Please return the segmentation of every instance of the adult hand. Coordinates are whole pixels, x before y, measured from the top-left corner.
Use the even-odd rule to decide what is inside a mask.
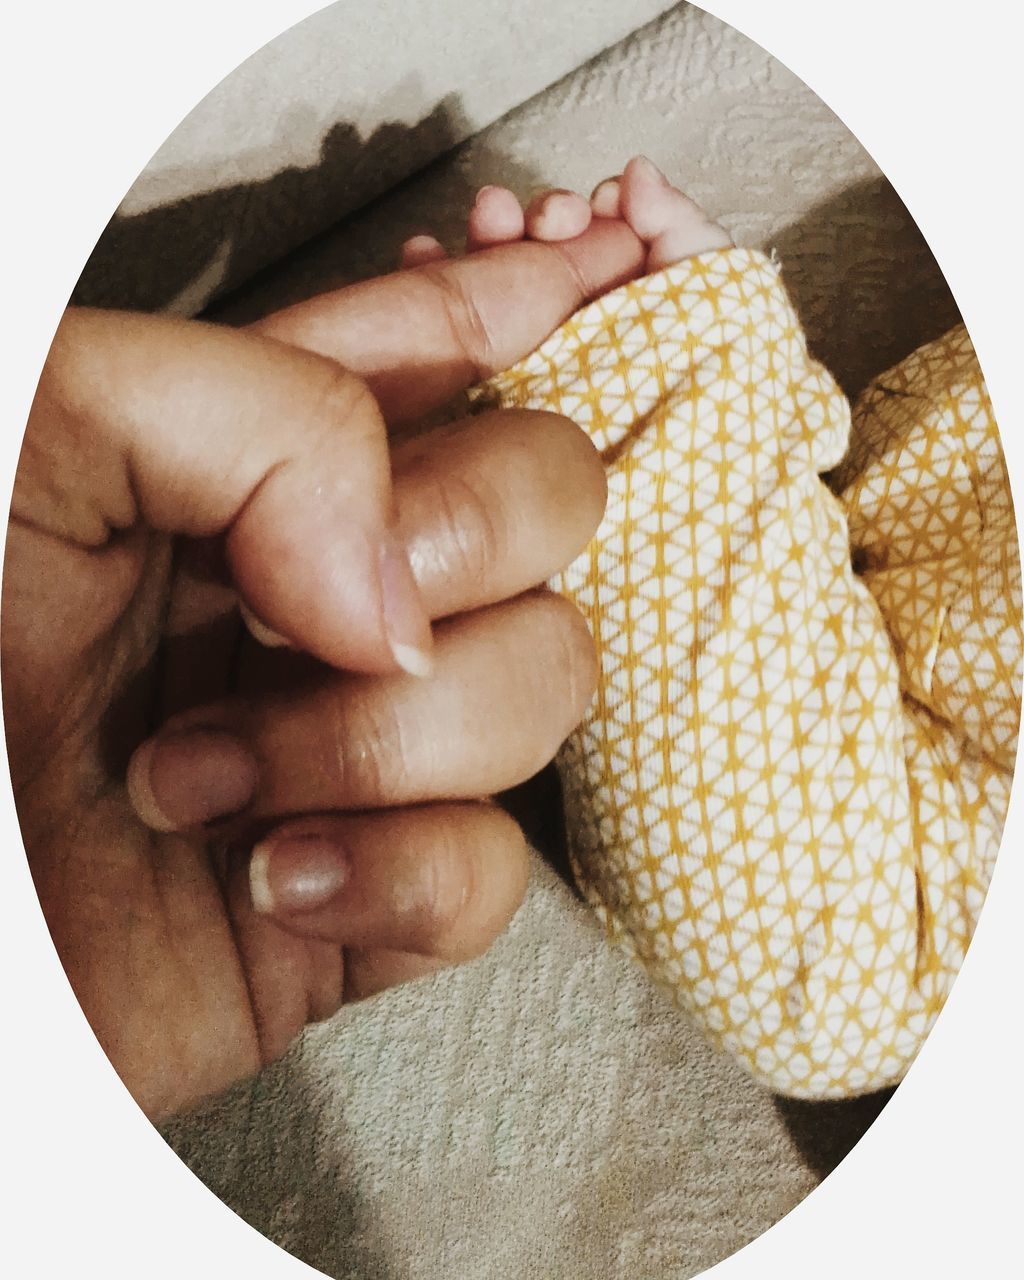
[[[549,414],[487,415],[406,445],[396,453],[392,489],[383,424],[374,396],[335,361],[355,364],[393,418],[412,416],[531,346],[583,299],[578,263],[552,291],[550,264],[500,252],[402,278],[416,304],[396,311],[395,278],[287,312],[266,326],[281,339],[162,319],[70,312],[59,330],[33,409],[16,484],[5,566],[3,632],[4,709],[16,802],[41,902],[61,959],[98,1038],[137,1101],[155,1118],[192,1103],[276,1057],[307,1021],[331,1014],[342,1000],[483,951],[514,911],[525,885],[525,852],[517,827],[481,797],[525,779],[548,758],[581,714],[593,686],[593,659],[583,622],[565,602],[528,589],[568,561],[591,535],[603,507],[603,472],[583,433]],[[210,541],[225,552],[232,582],[256,615],[308,657],[247,657],[248,683],[232,689],[233,664],[216,644],[235,624],[235,595],[209,567]],[[261,826],[257,857],[226,849],[222,818],[240,809]],[[524,290],[513,333],[481,328],[479,319],[512,282]],[[187,708],[134,753],[132,796],[125,784],[126,758],[169,708]],[[437,619],[430,680],[402,673],[424,668],[427,614]],[[375,364],[372,333],[387,335]]]

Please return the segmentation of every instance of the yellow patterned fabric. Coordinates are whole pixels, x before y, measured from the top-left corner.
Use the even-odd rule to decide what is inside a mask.
[[[828,373],[812,360],[773,261],[749,250],[705,254],[622,288],[585,308],[532,355],[480,390],[486,401],[562,412],[587,429],[606,461],[610,502],[598,536],[557,585],[579,604],[594,631],[602,670],[598,698],[561,756],[575,872],[611,936],[635,955],[721,1045],[772,1089],[809,1099],[848,1096],[899,1081],[939,1012],[973,932],[1001,834],[1017,743],[1022,666],[1021,575],[1009,486],[989,401],[966,332],[960,328],[877,381],[859,404],[837,499],[818,476],[844,459],[851,434],[849,407]]]

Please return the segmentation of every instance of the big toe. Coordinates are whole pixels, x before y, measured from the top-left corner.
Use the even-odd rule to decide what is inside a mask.
[[[584,233],[590,224],[592,212],[589,201],[577,193],[564,190],[550,190],[542,193],[532,200],[526,211],[525,218],[527,235],[533,240],[554,242],[572,239]]]
[[[593,214],[597,217],[610,218],[621,218],[620,197],[620,186],[621,180],[619,176],[604,179],[596,186],[591,195],[590,201]]]
[[[626,166],[620,184],[619,198],[622,217],[648,247],[647,270],[655,271],[696,254],[728,247],[733,243],[729,234],[709,217],[693,200],[672,186],[658,168],[644,156],[633,158]]]

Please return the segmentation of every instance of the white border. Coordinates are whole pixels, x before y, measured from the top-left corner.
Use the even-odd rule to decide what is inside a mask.
[[[810,84],[859,137],[897,187],[931,243],[963,310],[989,380],[1020,508],[1024,435],[1016,300],[1024,297],[1016,221],[1020,210],[1019,121],[1024,115],[1014,6],[999,0],[860,0],[844,5],[813,0],[709,0],[704,7],[757,40]],[[320,6],[305,0],[182,0],[160,7],[122,0],[60,1],[20,6],[6,20],[3,92],[5,198],[0,229],[9,264],[2,317],[4,365],[0,467],[5,510],[27,407],[57,318],[90,248],[115,204],[164,137],[201,96],[253,50]],[[902,1089],[851,1157],[784,1222],[708,1274],[717,1277],[817,1277],[1006,1275],[1015,1250],[1022,1134],[1020,997],[1014,979],[1024,974],[1020,799],[1016,795],[994,883],[973,948],[945,1012]],[[0,798],[5,854],[0,863],[5,1028],[1,1083],[5,1105],[4,1164],[9,1174],[0,1257],[19,1274],[179,1277],[183,1269],[252,1277],[313,1274],[237,1220],[178,1163],[126,1097],[91,1037],[53,955],[25,869],[5,767]]]

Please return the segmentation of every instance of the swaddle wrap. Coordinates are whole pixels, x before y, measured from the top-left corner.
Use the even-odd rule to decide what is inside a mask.
[[[844,1097],[899,1081],[941,1008],[972,935],[1002,831],[1016,748],[1021,692],[1021,574],[1009,487],[990,404],[965,330],[958,329],[877,381],[859,403],[838,499],[819,477],[842,461],[851,438],[850,408],[829,374],[811,358],[776,265],[761,253],[735,249],[701,255],[626,286],[585,307],[529,357],[477,390],[479,400],[564,413],[587,430],[606,462],[610,500],[594,542],[554,584],[578,604],[593,630],[602,671],[590,714],[560,753],[574,871],[612,939],[627,948],[729,1052],[772,1089],[800,1097]]]

